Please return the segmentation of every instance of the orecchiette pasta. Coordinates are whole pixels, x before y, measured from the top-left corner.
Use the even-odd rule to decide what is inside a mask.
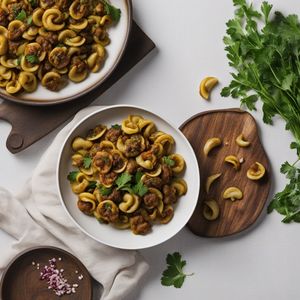
[[[0,87],[5,88],[7,92],[12,94],[23,91],[30,93],[36,91],[39,80],[43,86],[52,91],[58,91],[67,85],[68,79],[76,83],[85,80],[91,72],[98,72],[103,67],[106,57],[105,47],[110,41],[107,30],[112,23],[118,21],[120,10],[111,8],[111,4],[106,0],[74,0],[36,0],[32,1],[24,0],[0,0],[0,67],[5,69],[0,75]],[[14,76],[10,74],[6,69],[12,69]]]
[[[185,160],[180,154],[171,152],[175,146],[175,141],[171,135],[157,130],[155,125],[152,121],[137,115],[129,115],[126,119],[121,121],[121,125],[113,125],[109,128],[101,124],[88,131],[86,135],[81,137],[75,137],[71,144],[73,152],[71,159],[72,166],[77,169],[69,173],[68,177],[73,192],[78,195],[77,206],[84,213],[94,217],[102,223],[109,223],[119,229],[125,229],[130,228],[134,234],[146,234],[150,231],[153,224],[158,223],[165,224],[171,221],[178,198],[186,194],[188,187],[182,176],[185,169]],[[0,74],[7,72],[7,69],[0,69]]]

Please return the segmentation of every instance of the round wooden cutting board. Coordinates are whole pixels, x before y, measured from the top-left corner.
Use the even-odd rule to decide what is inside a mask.
[[[201,179],[201,187],[198,202],[195,210],[191,218],[188,223],[188,227],[195,235],[210,237],[221,237],[231,235],[243,231],[255,222],[259,216],[267,200],[271,184],[270,177],[270,165],[266,154],[260,141],[256,123],[252,115],[239,109],[229,109],[227,110],[217,110],[200,113],[187,120],[180,128],[191,144],[196,154],[199,166]],[[215,199],[220,206],[220,215],[215,221],[207,221],[203,216],[203,200]],[[246,175],[248,169],[254,162],[260,162],[265,166],[266,170],[264,177],[257,181],[249,180]],[[244,197],[240,200],[233,201],[223,199],[223,191],[230,186],[241,188]],[[207,140],[213,137],[219,137],[222,141],[222,145],[215,148],[210,152],[208,156],[204,156],[203,148]],[[236,171],[230,164],[224,162],[224,158],[228,155],[234,155],[243,160],[240,170]],[[221,177],[216,180],[212,185],[208,194],[205,192],[205,185],[207,177],[217,173],[222,173]],[[242,132],[246,139],[251,142],[250,146],[245,148],[240,147],[236,144],[235,140]]]

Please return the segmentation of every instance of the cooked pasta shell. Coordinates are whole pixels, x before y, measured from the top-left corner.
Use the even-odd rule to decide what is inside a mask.
[[[97,214],[105,221],[114,223],[118,221],[119,215],[119,210],[117,206],[113,201],[109,200],[105,200],[101,202],[100,202],[97,207],[96,210]]]
[[[55,8],[49,8],[51,9],[46,9],[42,17],[42,23],[45,28],[46,29],[50,31],[58,31],[63,29],[65,25],[64,21],[64,17],[62,13],[59,9]]]
[[[74,23],[70,23],[68,27],[70,29],[77,32],[82,30],[86,28],[88,24],[88,20],[84,18],[85,19],[78,20],[78,21]]]
[[[174,173],[177,174],[181,173],[184,170],[185,166],[185,161],[183,157],[180,154],[176,153],[177,154],[173,154],[169,155],[169,157],[173,162],[174,160],[174,164],[171,168]]]
[[[128,119],[126,119],[122,121],[122,130],[127,134],[131,134],[138,133],[140,130],[137,124],[137,123],[134,122]]]
[[[7,28],[3,27],[5,26],[0,26],[0,35],[4,35],[2,36],[7,37]]]
[[[18,66],[18,62],[17,59],[11,59],[9,58],[5,55],[4,55],[0,57],[0,61],[1,65],[7,68],[16,68]]]
[[[0,55],[5,55],[7,53],[8,47],[8,43],[7,39],[4,35],[0,35]]]
[[[39,67],[39,64],[32,64],[28,62],[25,55],[24,54],[21,58],[20,65],[21,69],[24,71],[33,73],[37,71]]]
[[[10,94],[14,94],[20,91],[22,87],[19,81],[17,80],[12,80],[14,81],[9,81],[6,85],[6,91]]]
[[[110,141],[104,140],[100,142],[99,146],[99,150],[104,151],[110,152],[115,149],[116,149],[114,144]]]
[[[140,204],[140,199],[137,195],[126,193],[125,193],[122,201],[119,205],[119,209],[124,212],[127,213],[132,213],[137,210]]]
[[[35,91],[37,88],[37,79],[35,75],[32,73],[23,71],[19,73],[19,77],[18,80],[21,85],[24,89],[25,91],[30,93]]]
[[[160,223],[162,224],[166,224],[170,222],[174,215],[174,210],[172,206],[170,205],[166,205],[163,210],[161,214],[160,215]]]
[[[220,210],[219,207],[218,203],[215,200],[211,199],[209,200],[204,201],[203,214],[204,218],[210,221],[212,221],[218,218]]]
[[[12,41],[17,40],[21,37],[23,33],[26,29],[26,27],[24,23],[22,21],[18,20],[14,20],[10,22],[8,26],[7,37],[8,39]]]
[[[68,55],[68,51],[66,47],[57,47],[53,49],[48,55],[49,62],[57,69],[62,69],[66,67],[69,63],[70,62],[70,58]]]
[[[186,194],[187,190],[187,185],[186,181],[182,178],[177,178],[173,179],[173,180],[171,184],[171,187],[175,188],[176,192],[176,193],[178,196],[182,196],[182,195]]]
[[[88,75],[87,68],[82,69],[75,65],[74,66],[70,68],[68,75],[70,80],[74,82],[80,82],[84,80],[87,76]]]
[[[123,172],[126,168],[128,160],[125,158],[119,150],[113,150],[109,153],[112,155],[113,162],[112,160],[112,170],[117,173],[119,173]]]
[[[83,3],[80,2],[82,1],[75,0],[71,5],[69,8],[69,13],[72,18],[76,20],[80,20],[81,19],[85,16],[87,9],[87,5]]]
[[[85,139],[81,137],[75,137],[72,143],[72,149],[75,151],[82,150],[80,149],[89,150],[93,145],[93,143],[92,142]]]
[[[89,184],[89,181],[85,178],[83,174],[79,172],[76,177],[76,181],[74,182],[72,182],[71,186],[72,190],[75,194],[79,194],[85,191],[85,190]]]
[[[152,170],[155,164],[156,160],[155,156],[150,152],[148,151],[149,152],[144,152],[137,156],[136,158],[136,162],[142,167],[148,170]]]
[[[87,135],[86,139],[90,141],[94,141],[102,137],[106,131],[107,129],[107,127],[103,125],[99,124],[101,125],[98,125],[89,131]]]
[[[118,176],[118,174],[113,171],[110,172],[105,174],[99,174],[99,179],[101,184],[104,186],[109,188],[110,187],[113,185]]]
[[[92,215],[94,210],[95,210],[97,205],[97,201],[94,195],[90,193],[86,192],[84,192],[79,194],[77,205],[80,210],[84,213],[88,215]]]
[[[119,216],[118,220],[114,223],[114,226],[119,229],[126,229],[130,228],[130,222],[128,216],[124,215],[119,215]]]
[[[40,8],[36,8],[33,12],[32,17],[32,21],[36,26],[41,27],[43,26],[42,18],[44,13],[44,9]]]
[[[153,169],[153,170],[145,172],[145,174],[151,177],[157,177],[161,174],[162,168],[161,169],[161,164],[157,164]]]

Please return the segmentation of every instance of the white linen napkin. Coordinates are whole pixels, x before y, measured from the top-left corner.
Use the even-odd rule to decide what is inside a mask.
[[[68,133],[78,120],[95,110],[95,107],[88,107],[77,113],[73,120],[60,131],[49,148],[42,157],[32,176],[19,194],[13,195],[5,189],[0,187],[0,228],[16,239],[8,253],[2,253],[0,257],[0,269],[1,273],[11,259],[18,253],[30,247],[41,245],[57,246],[70,252],[80,259],[87,268],[92,276],[104,287],[100,300],[120,300],[132,291],[149,267],[138,252],[117,249],[106,246],[95,241],[84,234],[74,225],[64,210],[58,197],[56,182],[56,168],[59,150]]]

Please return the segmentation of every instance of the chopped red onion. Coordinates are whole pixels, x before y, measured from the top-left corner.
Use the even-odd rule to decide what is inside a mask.
[[[64,269],[58,269],[56,264],[56,260],[57,259],[53,258],[49,260],[49,266],[46,265],[40,273],[40,279],[42,280],[46,280],[48,284],[48,289],[52,289],[54,293],[58,296],[61,296],[67,294],[76,293],[76,289],[78,286],[78,284],[72,284],[74,285],[69,284],[67,279],[65,279],[63,275]],[[57,260],[61,261],[61,257]]]

